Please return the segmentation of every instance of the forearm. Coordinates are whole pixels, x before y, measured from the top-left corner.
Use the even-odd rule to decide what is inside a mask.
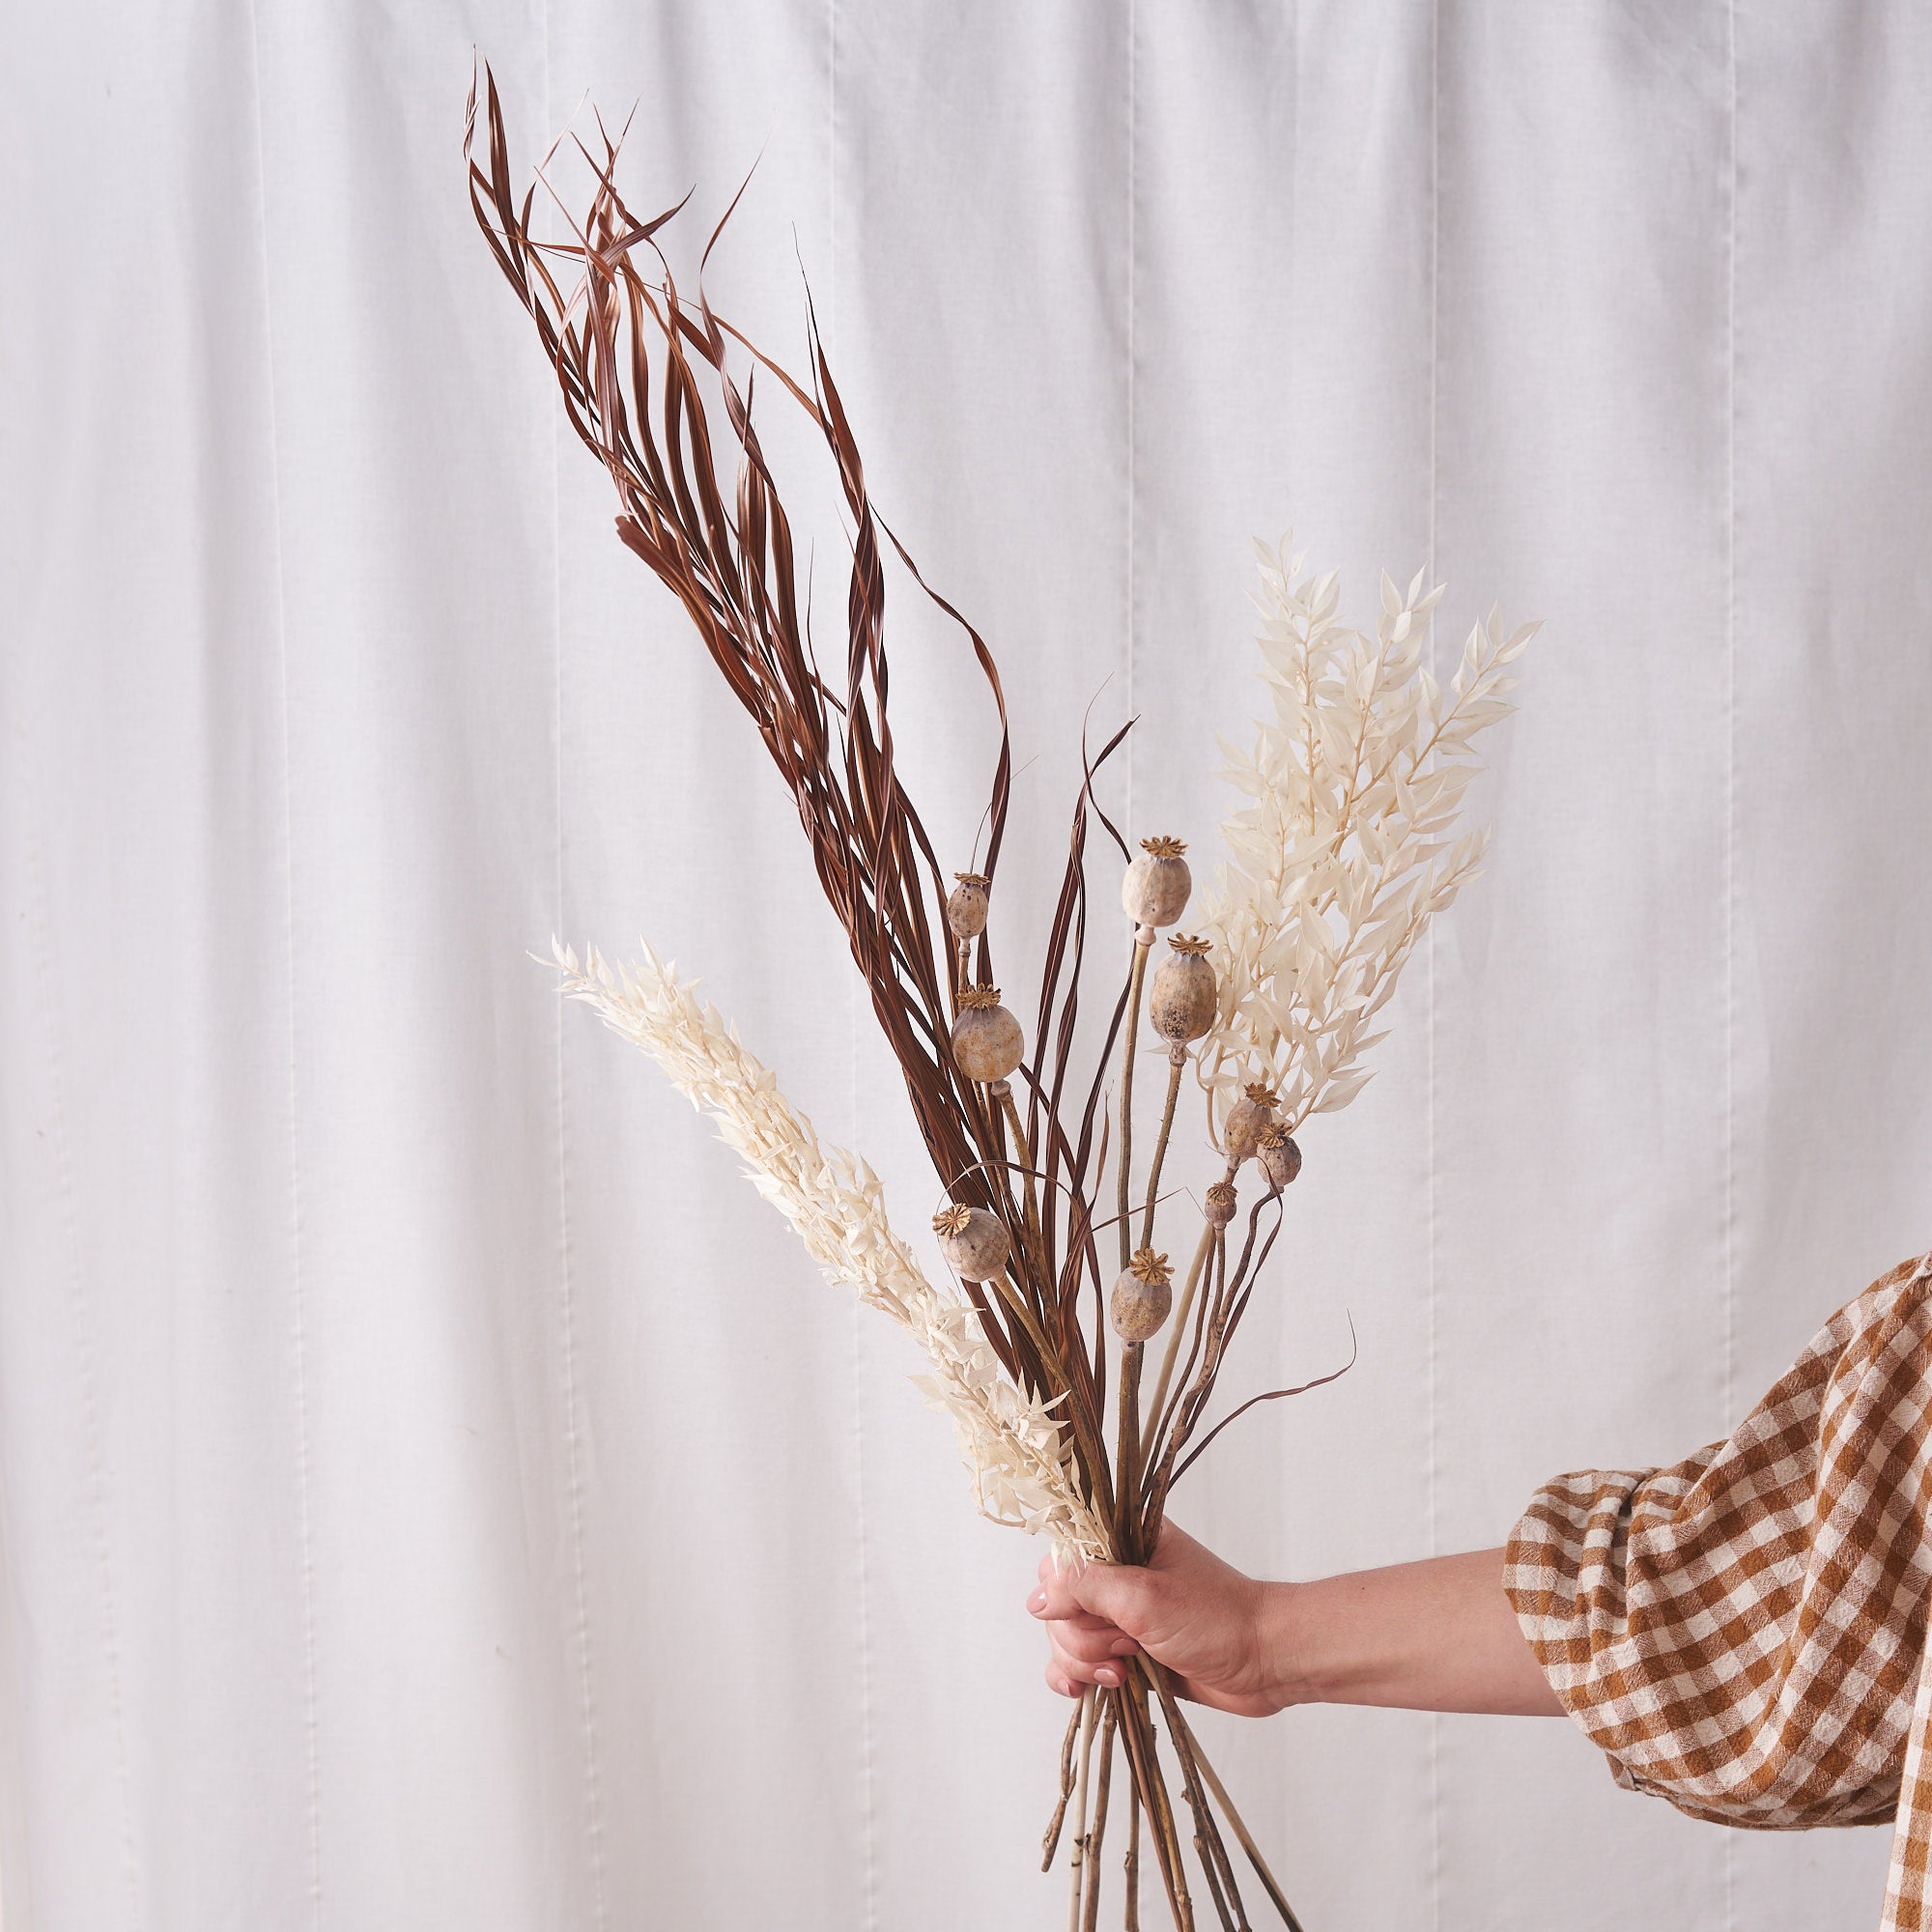
[[[1264,1585],[1261,1642],[1278,1678],[1283,1703],[1326,1702],[1501,1715],[1561,1715],[1562,1709],[1522,1634],[1501,1586],[1503,1551],[1496,1548],[1304,1582]]]

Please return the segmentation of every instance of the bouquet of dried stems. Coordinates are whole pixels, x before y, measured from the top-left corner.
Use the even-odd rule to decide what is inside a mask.
[[[734,1031],[655,954],[621,968],[558,948],[564,989],[646,1051],[718,1127],[825,1273],[910,1329],[931,1365],[920,1385],[954,1420],[980,1509],[995,1520],[1047,1536],[1064,1562],[1140,1562],[1152,1550],[1174,1486],[1243,1407],[1208,1427],[1220,1372],[1275,1245],[1305,1123],[1359,1091],[1376,1025],[1422,931],[1475,871],[1483,840],[1454,834],[1482,731],[1500,717],[1529,630],[1479,625],[1447,687],[1424,663],[1436,587],[1384,582],[1372,636],[1341,621],[1338,582],[1274,548],[1261,554],[1266,717],[1227,766],[1243,801],[1222,828],[1226,852],[1190,935],[1178,930],[1195,891],[1184,845],[1161,835],[1131,848],[1096,805],[1093,779],[1126,728],[1086,763],[1029,1034],[995,983],[991,913],[1007,819],[1009,769],[1004,696],[987,644],[925,582],[879,519],[809,303],[809,377],[798,381],[677,281],[654,239],[674,211],[640,220],[614,185],[619,141],[575,146],[590,176],[581,207],[567,210],[543,168],[518,197],[497,91],[485,71],[486,157],[477,159],[474,89],[465,137],[474,215],[554,368],[570,423],[616,489],[619,536],[678,597],[793,797],[813,863],[897,1064],[945,1198],[931,1228],[952,1280],[936,1286],[889,1219],[876,1176],[854,1151],[825,1146]],[[1155,1663],[1137,1656],[1122,1688],[1089,1691],[1071,1714],[1044,1864],[1069,1844],[1069,1932],[1096,1927],[1116,1752],[1126,1766],[1122,1922],[1137,1928],[1143,1831],[1177,1927],[1192,1932],[1199,1885],[1224,1929],[1249,1926],[1230,1834],[1283,1924],[1298,1922]],[[1001,729],[978,866],[949,877],[910,796],[894,750],[885,638],[886,549],[962,631]],[[834,461],[852,539],[841,668],[822,672],[805,618],[809,573],[753,422],[753,383],[761,372],[822,436]],[[1189,1067],[1225,1171],[1207,1190],[1180,1283],[1156,1242],[1163,1173]],[[1097,823],[1122,859],[1123,982],[1095,1042],[1077,1023],[1089,923],[1088,837]],[[1143,1160],[1135,1144],[1134,1074],[1145,1050],[1166,1061],[1159,1126]],[[539,184],[566,213],[566,240],[539,241],[531,217]]]

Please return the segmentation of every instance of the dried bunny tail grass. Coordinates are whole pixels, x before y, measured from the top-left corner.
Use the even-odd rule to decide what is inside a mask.
[[[1479,761],[1472,748],[1479,733],[1510,713],[1511,667],[1537,632],[1534,624],[1506,633],[1497,611],[1472,630],[1447,691],[1421,661],[1429,619],[1443,592],[1418,572],[1404,593],[1384,573],[1376,633],[1371,639],[1340,622],[1338,573],[1305,577],[1302,558],[1261,544],[1264,671],[1271,705],[1247,753],[1226,746],[1228,779],[1252,801],[1223,824],[1227,853],[1202,919],[1223,954],[1218,1021],[1200,1051],[1201,1079],[1224,1107],[1259,1077],[1276,1089],[1283,1128],[1348,1104],[1370,1076],[1356,1063],[1383,1036],[1371,1031],[1430,919],[1449,906],[1480,866],[1488,835],[1451,833]]]
[[[972,1305],[934,1287],[889,1223],[879,1181],[867,1164],[849,1151],[822,1146],[808,1121],[785,1100],[772,1072],[743,1047],[734,1030],[646,946],[646,963],[611,967],[592,949],[581,962],[573,950],[554,948],[563,994],[590,1005],[610,1027],[650,1054],[681,1093],[717,1123],[722,1138],[748,1160],[753,1183],[786,1218],[822,1272],[910,1330],[933,1366],[914,1383],[955,1423],[980,1512],[994,1521],[1048,1536],[1062,1561],[1108,1560],[1111,1544],[1078,1492],[1063,1429],[1042,1401],[1024,1392],[1002,1371]]]

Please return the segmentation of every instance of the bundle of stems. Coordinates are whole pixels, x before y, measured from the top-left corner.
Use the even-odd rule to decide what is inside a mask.
[[[1196,936],[1177,931],[1194,890],[1184,845],[1163,835],[1130,845],[1096,804],[1094,778],[1127,728],[1085,761],[1029,1037],[995,983],[990,921],[1007,817],[1009,767],[1004,696],[986,642],[923,579],[872,508],[857,445],[807,300],[809,376],[797,380],[710,308],[701,279],[683,293],[656,239],[675,212],[637,216],[614,184],[620,138],[572,143],[589,185],[572,208],[543,167],[518,194],[497,88],[484,70],[485,156],[476,156],[477,96],[472,86],[464,142],[475,218],[555,373],[568,421],[615,487],[618,535],[678,597],[793,798],[818,877],[869,993],[945,1196],[932,1230],[957,1287],[935,1287],[891,1225],[877,1180],[857,1154],[826,1148],[725,1022],[655,958],[618,970],[558,949],[565,988],[653,1057],[737,1150],[825,1272],[913,1332],[932,1366],[921,1385],[955,1422],[982,1512],[1050,1538],[1063,1561],[1144,1562],[1154,1548],[1173,1489],[1226,1425],[1254,1405],[1319,1385],[1266,1391],[1208,1427],[1220,1372],[1282,1231],[1284,1194],[1302,1165],[1293,1129],[1355,1092],[1369,1033],[1423,926],[1472,873],[1479,847],[1446,838],[1473,766],[1468,742],[1501,712],[1507,667],[1529,635],[1479,627],[1448,690],[1420,662],[1435,590],[1388,582],[1375,638],[1339,624],[1333,578],[1310,580],[1281,551],[1264,552],[1264,665],[1272,714],[1230,771],[1249,801],[1224,827],[1229,851]],[[1122,1924],[1138,1928],[1143,1832],[1176,1927],[1193,1932],[1199,1886],[1225,1932],[1249,1927],[1245,1884],[1292,1929],[1296,1918],[1189,1725],[1169,1674],[1142,1654],[1118,1689],[1090,1690],[1071,1714],[1045,1861],[1068,1844],[1068,1932],[1095,1932],[1103,1896],[1101,1854],[1124,1762]],[[1001,730],[977,867],[947,878],[895,755],[885,626],[888,547],[917,588],[957,623]],[[841,665],[823,672],[809,627],[810,574],[753,420],[759,376],[824,439],[851,531]],[[1206,1092],[1203,1141],[1220,1151],[1178,1293],[1157,1237],[1176,1202],[1161,1191],[1189,1066]],[[1123,862],[1122,985],[1103,1025],[1082,1027],[1079,995],[1089,944],[1089,837],[1096,824]],[[1134,1074],[1148,1052],[1165,1065],[1159,1123],[1149,1146],[1136,1131]],[[562,240],[539,240],[533,215],[540,189],[561,215]]]

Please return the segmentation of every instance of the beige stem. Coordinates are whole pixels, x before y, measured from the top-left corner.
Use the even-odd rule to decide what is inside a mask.
[[[1008,1304],[1041,1355],[1043,1365],[1056,1366],[1060,1360],[1058,1351],[1051,1347],[1020,1292],[1006,1275],[1002,1274],[989,1284]],[[1052,1400],[1065,1392],[1057,1388],[1044,1388],[1040,1392],[1043,1399]]]
[[[1043,1227],[1040,1216],[1032,1151],[1009,1081],[994,1083],[992,1090],[1000,1099],[1022,1172],[1026,1235],[1033,1253],[1039,1293],[1044,1297],[1049,1292]]]
[[[1186,1047],[1178,1043],[1171,1048],[1171,1070],[1164,1103],[1163,1116],[1150,1170],[1140,1244],[1143,1249],[1151,1246],[1159,1179],[1171,1134],[1179,1086],[1186,1062]]]
[[[1135,1500],[1141,1456],[1139,1434],[1140,1406],[1140,1381],[1146,1344],[1122,1342],[1120,1375],[1118,1449],[1116,1463],[1117,1524],[1114,1542],[1117,1559],[1128,1563],[1137,1562],[1142,1554],[1134,1545],[1130,1529],[1137,1517]]]
[[[1195,1823],[1193,1842],[1211,1900],[1224,1932],[1250,1932],[1236,1893],[1232,1900],[1233,1912],[1240,1915],[1238,1925],[1231,1913],[1230,1887],[1224,1890],[1223,1876],[1232,1877],[1197,1772],[1196,1758],[1165,1669],[1155,1665],[1150,1670],[1167,1719],[1182,1781],[1183,1794]]]
[[[1156,1840],[1164,1876],[1171,1884],[1179,1932],[1195,1932],[1195,1923],[1179,1839],[1170,1797],[1160,1771],[1148,1706],[1148,1686],[1154,1666],[1150,1660],[1138,1655],[1129,1663],[1141,1728],[1148,1745],[1147,1756],[1149,1823]]]
[[[1134,1062],[1146,964],[1155,935],[1151,927],[1136,927],[1133,958],[1130,971],[1127,1018],[1123,1037],[1121,1085],[1117,1203],[1121,1270],[1124,1271],[1131,1262],[1131,1100]]]
[[[1083,1692],[1081,1700],[1081,1742],[1073,1803],[1073,1833],[1069,1857],[1070,1878],[1070,1899],[1068,1917],[1068,1932],[1079,1932],[1086,1848],[1088,1780],[1094,1741],[1095,1691],[1090,1685]]]
[[[1186,1736],[1197,1767],[1289,1931],[1303,1932],[1299,1922],[1208,1759],[1201,1750],[1178,1705],[1172,1714],[1180,1733]]]
[[[1112,1763],[1118,1717],[1119,1693],[1106,1698],[1099,1744],[1100,1759],[1094,1797],[1093,1821],[1085,1853],[1086,1872],[1085,1896],[1080,1932],[1096,1932],[1102,1882],[1101,1854],[1109,1805]]]
[[[1074,1782],[1073,1756],[1082,1712],[1077,1702],[1071,1711],[1061,1752],[1058,1804],[1042,1839],[1043,1856],[1041,1869],[1043,1873],[1050,1870],[1058,1846]]]
[[[1180,1342],[1203,1268],[1213,1244],[1214,1228],[1205,1222],[1202,1235],[1191,1263],[1171,1323],[1170,1337],[1147,1412],[1151,1419],[1157,1421],[1168,1393],[1172,1377],[1177,1364]],[[1236,1163],[1230,1162],[1225,1179],[1231,1183],[1236,1171]]]

